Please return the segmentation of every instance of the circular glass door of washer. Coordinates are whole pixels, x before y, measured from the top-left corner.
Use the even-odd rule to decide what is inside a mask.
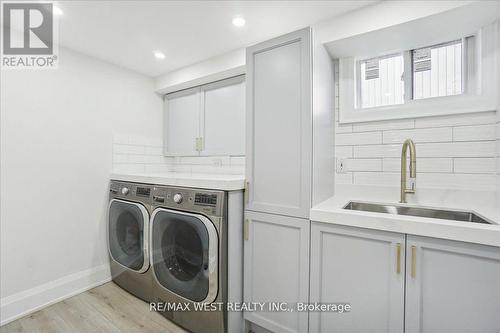
[[[209,233],[203,221],[192,215],[185,215],[170,211],[162,210],[155,214],[152,224],[152,238],[151,242],[153,270],[156,278],[162,287],[180,296],[192,301],[199,302],[205,299],[209,291],[209,242],[218,240],[209,240]]]

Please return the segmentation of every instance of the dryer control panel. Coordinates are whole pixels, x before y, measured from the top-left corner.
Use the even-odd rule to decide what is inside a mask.
[[[110,198],[120,198],[128,200],[141,202],[151,204],[152,192],[153,187],[152,185],[136,183],[129,182],[115,181],[111,181],[109,189],[110,194]]]

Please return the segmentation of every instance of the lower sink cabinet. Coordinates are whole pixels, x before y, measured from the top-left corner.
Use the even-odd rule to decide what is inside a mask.
[[[332,332],[353,333],[362,332],[381,333],[392,332],[419,333],[423,332],[458,333],[500,333],[500,248],[461,242],[344,226],[313,222],[311,226],[311,249],[310,302],[329,303],[349,303],[352,311],[345,313],[309,312],[309,332]]]
[[[475,244],[407,235],[406,312],[405,321],[406,333],[434,332],[445,333],[500,333],[500,248]]]
[[[352,308],[350,312],[339,313],[333,312],[309,312],[310,332],[323,332],[356,333],[361,332],[384,333],[402,332],[404,325],[404,281],[405,235],[401,234],[312,222],[311,230],[311,261],[310,284],[310,303],[349,303]]]

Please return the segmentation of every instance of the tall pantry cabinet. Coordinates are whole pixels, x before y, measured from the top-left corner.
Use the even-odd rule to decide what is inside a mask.
[[[247,75],[246,138],[246,188],[244,260],[244,292],[245,302],[284,302],[291,308],[298,302],[309,302],[309,238],[310,230],[309,211],[312,204],[323,200],[332,195],[333,187],[329,181],[333,181],[334,162],[333,157],[333,111],[328,102],[317,103],[321,108],[313,108],[316,99],[328,98],[328,94],[321,96],[313,96],[313,61],[312,32],[309,27],[256,45],[248,48],[246,56]],[[244,313],[246,320],[274,332],[308,332],[308,312],[264,311],[249,311]],[[324,79],[322,91],[329,91],[327,86],[333,83],[333,73],[329,57],[321,46],[317,64],[323,64]],[[332,147],[315,151],[313,144],[322,147]],[[321,177],[328,180],[324,182],[315,181]]]

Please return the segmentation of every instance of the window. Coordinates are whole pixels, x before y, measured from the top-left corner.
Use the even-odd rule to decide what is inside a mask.
[[[497,36],[500,31],[500,22],[482,26],[473,35],[468,28],[458,32],[457,27],[441,30],[429,29],[427,23],[417,21],[398,27],[400,35],[394,35],[390,30],[382,29],[326,43],[326,48],[335,61],[336,71],[335,79],[338,89],[338,98],[339,122],[348,123],[422,117],[497,110],[499,90],[498,72],[496,63],[500,49],[500,41]]]
[[[411,50],[396,54],[387,55],[358,61],[356,66],[357,92],[356,107],[360,109],[384,106],[403,104],[413,100],[456,95],[464,93],[464,86],[468,77],[464,74],[463,66],[467,61],[464,56],[467,52],[466,47],[471,44],[472,37],[468,38]],[[409,70],[405,74],[405,61],[411,62],[411,67],[407,66]],[[405,91],[408,92],[405,97]]]
[[[463,93],[463,89],[462,80],[464,79],[462,67],[463,63],[462,48],[462,40],[459,40],[429,47],[412,50],[413,84],[413,99],[421,99],[435,97],[457,95]]]
[[[365,108],[397,104],[402,104],[404,101],[404,82],[403,77],[404,67],[404,63],[402,54],[396,54],[383,57],[369,59],[358,62],[359,80],[358,98],[361,108]]]

